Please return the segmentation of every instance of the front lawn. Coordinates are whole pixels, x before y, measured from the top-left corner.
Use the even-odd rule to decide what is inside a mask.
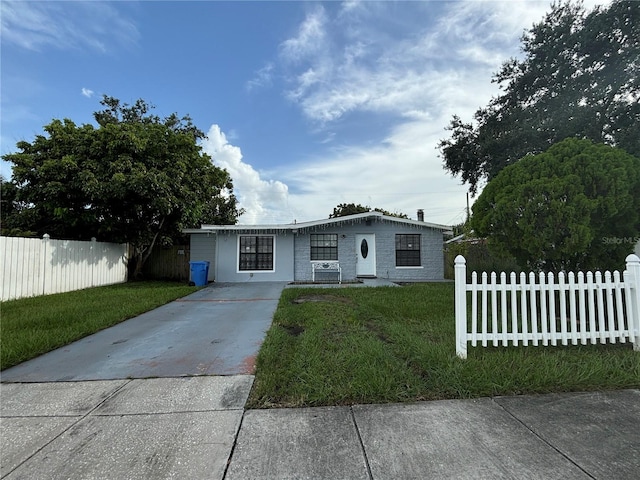
[[[157,282],[134,282],[93,288],[58,294],[7,301],[0,304],[0,369],[7,368],[62,346],[193,292],[198,288],[175,282]]]
[[[640,353],[633,351],[631,344],[558,347],[509,347],[469,348],[468,359],[462,360],[455,356],[454,287],[453,283],[433,283],[401,287],[317,289],[305,288],[286,289],[283,293],[271,327],[257,359],[257,375],[247,406],[253,408],[293,406],[345,405],[359,403],[376,403],[568,391],[632,388],[640,387]]]

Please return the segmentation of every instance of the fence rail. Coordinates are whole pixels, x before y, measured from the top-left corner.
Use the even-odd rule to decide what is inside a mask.
[[[494,346],[522,345],[545,346],[632,342],[635,350],[640,351],[640,258],[633,254],[626,258],[626,269],[621,276],[619,272],[601,272],[545,274],[510,274],[482,273],[479,283],[477,272],[472,273],[471,284],[466,283],[466,259],[458,255],[455,260],[455,287],[456,353],[461,358],[467,358],[467,343],[486,347],[490,343]]]
[[[0,271],[2,275],[0,297],[2,301],[26,297],[65,292],[91,287],[125,282],[127,278],[127,245],[89,241],[52,240],[47,234],[42,238],[0,237],[0,257],[2,261]]]

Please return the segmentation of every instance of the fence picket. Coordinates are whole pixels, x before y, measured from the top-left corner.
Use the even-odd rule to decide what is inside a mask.
[[[631,321],[632,317],[632,302],[628,300],[630,300],[631,296],[630,274],[627,270],[623,274],[623,279],[625,295],[625,306],[627,322],[627,328],[630,333],[630,337],[633,336],[632,332],[632,328],[633,322]]]
[[[487,298],[488,294],[487,287],[487,273],[483,271],[482,278],[481,286],[482,292],[482,315],[481,320],[482,324],[481,329],[482,327],[481,336],[482,346],[485,347],[487,346],[487,340],[488,336],[487,327]]]
[[[586,272],[587,291],[586,289],[587,299],[587,312],[586,314],[588,321],[589,326],[588,329],[590,341],[593,345],[597,341],[596,320],[596,315],[597,311],[595,303],[594,287],[593,276],[593,272]]]
[[[530,307],[531,315],[530,319],[531,323],[531,333],[532,341],[534,346],[538,346],[538,317],[537,312],[536,289],[535,274],[532,272],[530,272],[529,277],[529,287],[528,291],[530,292]]]
[[[626,299],[630,307],[631,314],[627,317],[628,323],[628,329],[629,335],[633,344],[634,351],[640,351],[640,259],[637,255],[633,254],[626,257],[626,270],[629,280],[625,285],[629,284],[630,297]]]
[[[518,304],[517,295],[517,288],[516,273],[511,271],[510,278],[510,289],[512,321],[512,343],[514,346],[518,346],[518,339],[519,331],[517,319]]]
[[[612,344],[616,340],[616,324],[614,316],[614,298],[612,286],[612,277],[610,271],[606,271],[605,274],[604,280],[606,292],[607,320],[607,330],[609,333],[609,339]]]
[[[551,339],[551,345],[555,347],[558,343],[558,336],[554,334],[558,331],[557,329],[558,327],[556,321],[556,307],[555,288],[554,290],[555,284],[553,274],[553,272],[549,272],[549,280],[547,283],[548,287],[547,292],[549,292],[549,331],[553,335],[550,335]]]
[[[501,337],[503,346],[508,346],[508,336],[507,317],[508,319],[507,310],[507,290],[505,289],[506,283],[506,273],[501,271],[500,278],[500,283],[501,291],[500,289],[501,309]]]
[[[579,333],[580,341],[582,345],[587,345],[587,326],[586,303],[584,284],[585,282],[584,272],[578,272],[578,290],[579,312],[578,316],[579,320]]]
[[[498,327],[497,318],[498,314],[497,303],[497,276],[495,272],[492,272],[491,275],[490,294],[491,292],[491,317],[492,321],[491,323],[492,327],[493,346],[498,346]]]
[[[625,321],[622,298],[622,289],[617,287],[615,291],[616,305],[618,333],[619,334],[621,343],[626,343],[627,338],[624,332],[628,327],[628,322],[625,326]],[[614,283],[617,285],[621,284],[620,272],[614,270]]]
[[[568,278],[569,294],[569,321],[571,344],[576,346],[578,343],[577,322],[577,318],[576,295],[577,295],[575,281],[575,276],[574,272],[569,272]]]
[[[540,323],[542,339],[543,346],[548,346],[549,339],[548,330],[548,324],[547,301],[548,285],[545,281],[545,277],[544,273],[540,272],[539,276],[540,294]]]
[[[520,275],[520,282],[519,287],[521,294],[520,300],[521,304],[521,312],[522,318],[521,327],[523,343],[524,346],[528,346],[528,327],[527,312],[526,279],[526,275],[523,271]]]
[[[600,343],[607,343],[607,330],[605,326],[604,303],[604,297],[603,299],[601,284],[602,286],[602,272],[596,272],[596,300],[598,316],[598,334],[599,332]]]
[[[565,346],[568,345],[567,324],[567,316],[566,303],[567,287],[565,281],[565,276],[564,272],[559,272],[558,277],[559,305],[560,309],[559,316],[561,336],[561,344]]]
[[[477,331],[478,333],[477,321],[478,317],[477,313],[477,273],[473,271],[472,276],[472,345],[477,347]]]
[[[512,271],[507,282],[507,273],[483,272],[479,284],[477,272],[472,272],[470,284],[466,284],[465,258],[459,255],[456,259],[456,315],[456,351],[461,358],[466,358],[466,345],[469,340],[476,347],[479,339],[483,347],[490,345],[499,346],[518,346],[521,340],[523,346],[534,346],[590,344],[624,343],[628,340],[634,344],[634,350],[640,350],[640,258],[631,254],[627,259],[627,268],[621,276],[619,272],[580,272],[558,273],[556,283],[554,273],[534,275],[522,273],[518,276]],[[471,292],[471,332],[467,332],[466,292]]]

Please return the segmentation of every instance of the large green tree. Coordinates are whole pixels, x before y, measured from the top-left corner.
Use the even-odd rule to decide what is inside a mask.
[[[522,267],[547,270],[610,269],[623,267],[626,256],[633,251],[635,242],[640,233],[640,159],[614,147],[571,138],[552,146],[544,153],[528,156],[516,163],[505,168],[488,183],[474,204],[471,225],[477,234],[488,238],[490,246],[513,255]]]
[[[14,183],[0,176],[0,234],[3,236],[13,236],[30,237],[35,236],[35,232],[22,229],[21,213],[27,206],[18,200],[18,189]]]
[[[12,182],[16,189],[16,202],[22,206],[12,219],[12,225],[40,234],[49,233],[52,237],[70,239],[86,239],[96,237],[103,241],[128,242],[134,248],[133,275],[137,277],[157,241],[168,242],[181,235],[181,228],[197,226],[201,223],[234,224],[241,213],[237,208],[231,179],[227,171],[214,165],[210,157],[202,152],[198,142],[205,135],[194,126],[188,116],[179,118],[175,113],[163,119],[149,113],[153,107],[141,99],[131,106],[106,95],[100,103],[106,108],[94,114],[98,127],[88,124],[78,126],[70,120],[54,120],[44,127],[45,135],[38,135],[33,142],[18,142],[19,152],[2,157],[13,164]]]
[[[439,146],[446,170],[459,177],[476,193],[479,185],[492,178],[503,168],[527,155],[543,152],[553,144],[572,136],[619,147],[636,156],[640,156],[640,2],[614,0],[610,5],[587,12],[580,2],[555,2],[546,17],[522,36],[523,58],[507,60],[492,81],[500,85],[502,93],[491,100],[487,106],[476,111],[473,122],[466,122],[454,115],[447,129],[451,131],[451,137],[440,141]]]

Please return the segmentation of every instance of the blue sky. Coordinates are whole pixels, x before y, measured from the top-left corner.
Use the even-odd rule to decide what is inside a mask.
[[[239,223],[285,223],[326,218],[338,203],[359,203],[416,216],[416,209],[423,208],[426,221],[450,225],[464,221],[467,188],[443,170],[436,146],[453,113],[469,122],[474,111],[500,92],[490,77],[508,58],[520,55],[520,35],[549,10],[549,1],[293,2],[151,1],[89,2],[14,2],[2,0],[0,154],[14,152],[17,140],[31,141],[54,118],[69,118],[78,124],[91,123],[104,93],[131,104],[140,97],[156,106],[156,115],[189,114],[197,126],[209,136],[202,146],[217,165],[229,169],[240,204],[246,211]],[[2,161],[1,174],[10,177],[10,165]],[[589,7],[604,2],[585,1]]]

